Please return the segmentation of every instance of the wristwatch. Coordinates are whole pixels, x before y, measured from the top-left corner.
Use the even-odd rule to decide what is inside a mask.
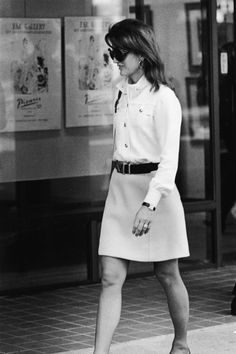
[[[156,209],[157,208],[149,203],[145,202],[143,202],[142,205],[148,207],[151,211],[155,211]]]

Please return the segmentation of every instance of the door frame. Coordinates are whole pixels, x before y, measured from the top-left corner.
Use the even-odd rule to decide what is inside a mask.
[[[207,40],[208,68],[209,102],[210,124],[211,140],[210,149],[212,180],[213,184],[212,189],[212,199],[207,199],[202,201],[192,202],[184,202],[184,208],[186,213],[201,212],[210,212],[212,216],[212,241],[211,245],[212,253],[212,261],[217,267],[222,266],[222,239],[221,216],[221,185],[220,162],[220,140],[219,107],[219,70],[218,47],[218,39],[216,15],[217,7],[217,0],[202,0],[201,4],[203,20],[205,20],[207,24],[208,36]]]

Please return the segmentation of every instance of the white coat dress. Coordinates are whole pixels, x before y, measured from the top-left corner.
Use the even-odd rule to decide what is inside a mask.
[[[189,251],[183,207],[175,182],[175,178],[178,165],[180,134],[182,116],[180,104],[174,92],[167,86],[161,84],[158,91],[151,90],[151,85],[143,75],[136,84],[129,84],[126,79],[119,83],[118,88],[122,93],[114,117],[114,146],[113,159],[137,164],[151,162],[159,162],[158,170],[143,174],[122,174],[114,170],[112,174],[107,197],[102,221],[99,248],[99,255],[103,255],[137,261],[161,261],[189,256]],[[135,216],[143,201],[156,206],[155,216],[149,232],[140,237],[136,237],[132,232]]]

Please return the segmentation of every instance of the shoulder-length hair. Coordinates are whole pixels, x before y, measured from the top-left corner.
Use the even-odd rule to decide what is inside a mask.
[[[168,85],[165,75],[164,64],[161,59],[159,52],[159,48],[153,31],[151,27],[138,20],[134,19],[125,19],[121,21],[116,23],[110,27],[108,32],[105,36],[105,40],[108,45],[113,48],[117,48],[132,52],[132,53],[143,56],[143,67],[145,76],[151,84],[154,91],[158,90],[161,84]]]

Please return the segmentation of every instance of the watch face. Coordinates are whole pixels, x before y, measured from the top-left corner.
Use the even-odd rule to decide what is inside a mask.
[[[148,203],[149,204],[148,208],[153,211],[156,209],[155,206],[152,205]]]

